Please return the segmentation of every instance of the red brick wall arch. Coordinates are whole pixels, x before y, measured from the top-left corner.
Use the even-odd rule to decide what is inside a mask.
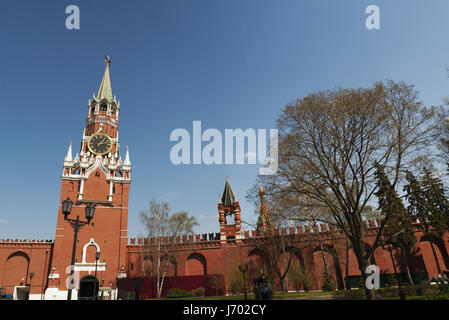
[[[324,272],[324,258],[328,267],[328,271],[335,284],[336,288],[340,289],[344,289],[344,281],[342,271],[342,265],[334,246],[324,243],[316,246],[313,251],[313,258],[315,266],[314,271],[316,279],[318,283],[318,287],[321,288],[324,280],[323,276]]]
[[[201,254],[196,252],[191,254],[190,254],[187,259],[186,266],[186,274],[187,276],[194,275],[207,275],[207,261],[205,257]]]
[[[8,256],[6,260],[5,267],[3,271],[2,280],[2,287],[6,288],[7,292],[13,292],[14,286],[24,285],[29,282],[28,275],[29,269],[30,259],[28,255],[20,251],[16,251]]]

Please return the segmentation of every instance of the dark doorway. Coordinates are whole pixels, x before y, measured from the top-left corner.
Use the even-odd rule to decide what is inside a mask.
[[[88,276],[83,277],[80,281],[78,296],[78,300],[93,300],[98,294],[99,281],[93,276],[88,275]]]
[[[17,286],[15,287],[16,293],[16,300],[29,300],[29,293],[30,287],[28,286]]]

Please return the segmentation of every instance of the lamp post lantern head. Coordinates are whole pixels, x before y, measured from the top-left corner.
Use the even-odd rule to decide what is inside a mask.
[[[96,256],[96,261],[98,261],[100,257],[100,251],[97,251],[96,254],[95,258]]]
[[[67,217],[70,213],[73,205],[73,201],[72,201],[68,198],[62,202],[62,213],[64,214],[65,220]]]
[[[93,219],[95,210],[95,206],[94,204],[90,204],[85,207],[85,216],[89,223],[90,223],[90,220]]]

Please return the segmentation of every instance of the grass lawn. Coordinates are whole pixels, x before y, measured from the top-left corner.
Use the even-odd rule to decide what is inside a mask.
[[[289,292],[284,294],[282,293],[276,293],[274,294],[274,298],[287,298],[285,299],[292,298],[300,297],[317,296],[324,296],[331,295],[335,292],[333,291],[316,291],[312,292]]]
[[[406,296],[406,300],[425,300],[425,296]],[[400,300],[400,297],[384,297],[383,300]]]
[[[274,299],[292,299],[300,297],[328,296],[333,294],[333,292],[328,292],[324,291],[324,292],[291,292],[283,294],[281,293],[274,293]],[[244,295],[230,295],[228,296],[219,296],[197,297],[173,298],[170,299],[164,298],[160,300],[244,300]],[[426,300],[425,296],[406,296],[406,300]],[[383,300],[400,300],[399,296],[395,296],[393,297],[384,297]],[[254,300],[254,294],[247,294],[248,300]]]
[[[291,292],[283,294],[284,293],[274,293],[274,299],[285,299],[301,297],[314,296],[332,295],[333,292],[323,292],[318,292]],[[169,300],[244,300],[244,295],[230,295],[228,296],[219,296],[197,297],[188,297],[184,298],[168,299]],[[247,296],[248,300],[254,300],[254,294],[248,294]]]
[[[307,299],[307,297],[312,298],[322,296],[333,296],[337,291],[314,291],[312,292],[290,292],[286,293],[274,292],[274,300],[287,300],[292,299],[292,300],[300,298]],[[406,300],[421,300],[432,299],[431,293],[437,296],[437,288],[425,288],[426,295],[421,294],[423,290],[412,290],[408,287],[404,287],[409,295],[406,296]],[[244,294],[240,295],[219,296],[199,297],[172,298],[166,300],[244,300]],[[341,296],[337,298],[340,300],[363,300],[367,298],[362,294],[357,294],[356,290],[354,291],[348,291],[348,293],[355,293],[348,295],[343,291]],[[400,300],[397,292],[395,293],[391,291],[394,287],[386,288],[381,289],[380,296],[384,295],[383,300]],[[254,293],[247,293],[248,300],[254,300]],[[320,299],[328,299],[326,297]],[[438,297],[433,298],[438,300]]]
[[[195,297],[177,298],[165,298],[168,300],[244,300],[244,295],[231,295],[229,296],[215,296],[199,297]],[[254,294],[248,294],[247,296],[248,300],[254,300]]]

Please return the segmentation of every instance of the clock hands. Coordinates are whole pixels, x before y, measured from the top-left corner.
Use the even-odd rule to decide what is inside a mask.
[[[108,140],[109,139],[105,138],[98,144],[101,145],[105,144]]]
[[[111,142],[110,138],[106,135],[102,134],[99,134],[92,138],[91,150],[96,154],[103,154],[108,150],[111,148]]]

